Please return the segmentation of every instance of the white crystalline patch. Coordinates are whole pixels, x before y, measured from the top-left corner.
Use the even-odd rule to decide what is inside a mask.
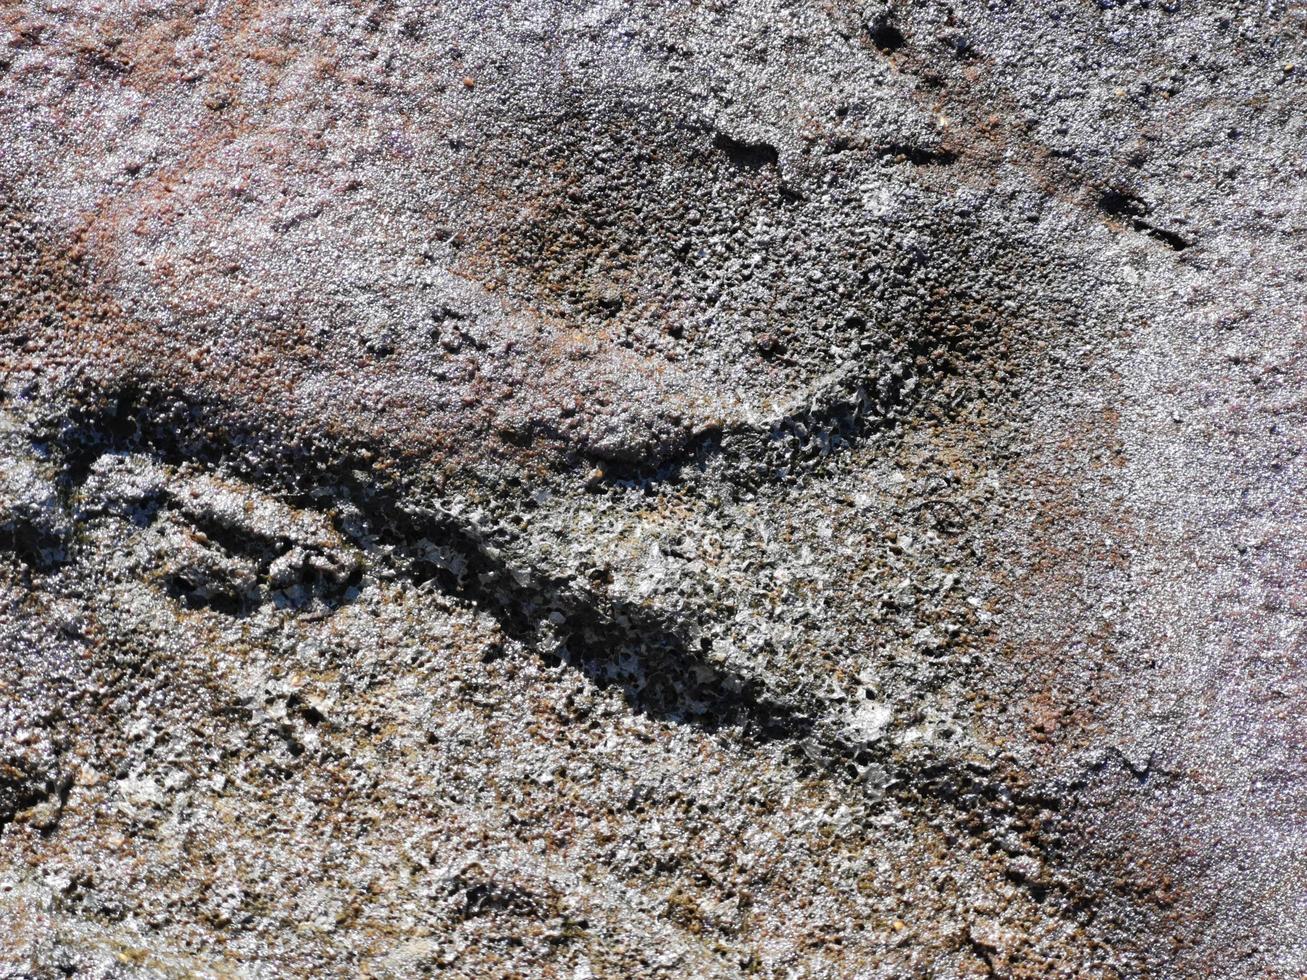
[[[873,701],[863,701],[849,715],[849,725],[862,739],[873,740],[881,738],[893,717],[893,713],[890,707],[882,703]]]
[[[133,808],[161,807],[165,800],[161,787],[151,779],[143,777],[123,780],[117,786],[123,799]]]

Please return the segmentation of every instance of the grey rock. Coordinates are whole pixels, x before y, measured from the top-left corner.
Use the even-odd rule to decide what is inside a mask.
[[[5,18],[0,73],[0,928],[0,970],[22,975],[403,975],[437,969],[469,976],[1292,976],[1307,970],[1301,652],[1303,356],[1301,32],[1289,7],[1200,11],[1164,4],[1045,5],[824,3],[556,4],[29,5]]]

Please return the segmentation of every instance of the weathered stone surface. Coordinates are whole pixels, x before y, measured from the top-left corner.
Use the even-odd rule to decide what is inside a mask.
[[[1302,668],[1304,370],[1303,37],[1300,11],[1138,3],[1075,5],[780,3],[73,3],[11,3],[0,24],[0,863],[0,968],[7,975],[907,976],[1288,976],[1307,971],[1307,795]]]

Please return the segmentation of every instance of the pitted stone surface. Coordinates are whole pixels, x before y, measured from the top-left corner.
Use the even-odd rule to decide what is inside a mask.
[[[0,974],[323,976],[1288,976],[1307,971],[1302,652],[1304,376],[1303,16],[1292,6],[1218,10],[1144,2],[1071,6],[787,1],[751,3],[32,3],[0,11],[0,928]]]

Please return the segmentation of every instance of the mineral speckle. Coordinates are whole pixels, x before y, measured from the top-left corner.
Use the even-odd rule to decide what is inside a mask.
[[[1307,971],[1307,772],[1303,662],[1304,231],[1303,12],[1130,2],[1062,6],[770,0],[747,3],[31,3],[0,11],[0,976],[186,976],[1293,976]]]

